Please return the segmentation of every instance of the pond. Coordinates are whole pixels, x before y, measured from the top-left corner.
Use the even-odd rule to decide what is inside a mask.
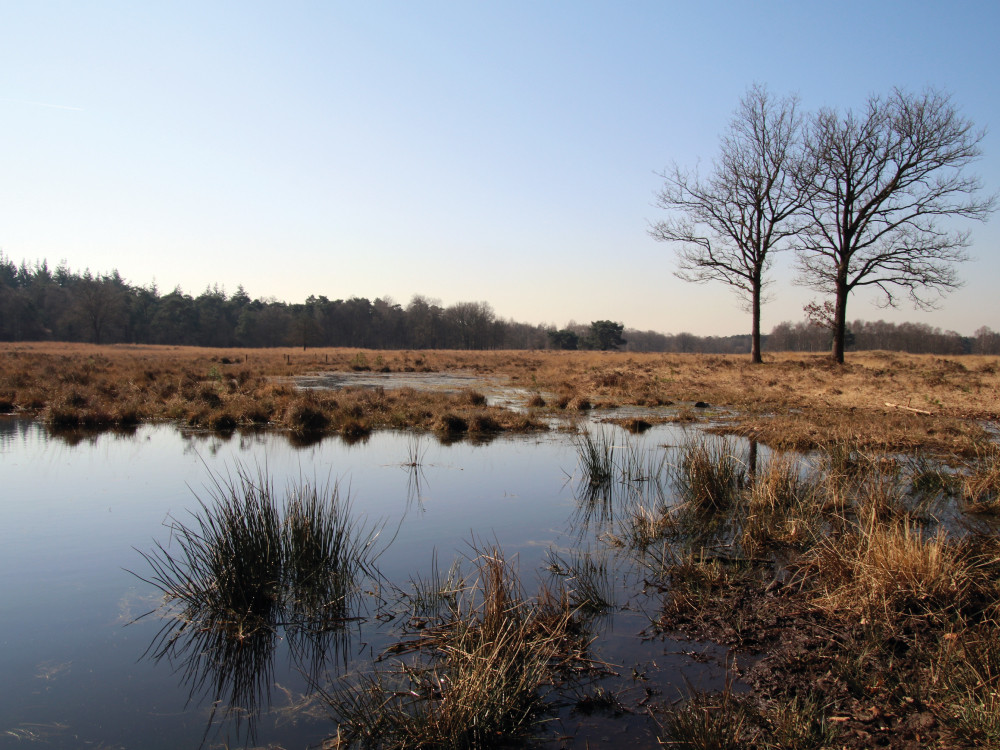
[[[370,664],[397,635],[390,617],[378,617],[388,598],[388,583],[368,592],[368,604],[320,660],[319,669],[278,637],[248,678],[240,667],[182,658],[178,651],[156,659],[156,642],[165,622],[157,612],[163,594],[150,581],[149,555],[157,545],[176,550],[169,523],[189,523],[211,498],[213,478],[232,477],[240,471],[264,472],[279,490],[303,482],[337,488],[360,523],[379,529],[377,569],[383,581],[401,586],[473,553],[473,545],[498,545],[530,589],[547,576],[553,562],[598,549],[610,506],[593,508],[581,495],[577,447],[571,434],[560,432],[448,445],[406,432],[379,432],[353,446],[334,436],[303,446],[275,432],[223,435],[192,432],[170,425],[144,425],[127,434],[57,435],[35,421],[0,418],[3,523],[0,527],[0,747],[20,747],[30,742],[40,747],[167,748],[253,744],[291,748],[316,746],[337,730],[314,688]],[[657,597],[641,593],[641,579],[612,560],[605,574],[615,605],[593,622],[592,659],[609,665],[605,679],[622,688],[679,696],[688,684],[717,688],[724,679],[726,652],[709,644],[679,643],[646,635]],[[549,742],[558,747],[617,746],[626,730],[640,746],[656,744],[652,729],[644,723],[565,710],[556,717]],[[658,455],[684,438],[680,427],[657,426],[630,443],[643,455]],[[235,708],[225,703],[234,679],[253,682],[246,705]],[[607,426],[609,434],[625,437],[625,431]]]

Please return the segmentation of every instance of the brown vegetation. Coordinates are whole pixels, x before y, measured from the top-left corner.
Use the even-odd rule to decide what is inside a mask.
[[[641,507],[637,524],[648,530],[637,545],[635,534],[621,534],[616,542],[637,553],[663,596],[659,625],[665,633],[731,645],[739,654],[739,675],[752,691],[740,695],[695,693],[684,705],[663,707],[659,721],[671,747],[859,748],[996,747],[1000,737],[996,709],[1000,701],[1000,631],[997,540],[989,527],[952,521],[944,525],[920,508],[922,467],[886,455],[842,450],[820,456],[811,466],[777,453],[763,467],[755,466],[730,441],[709,446],[699,442],[685,448],[678,470],[684,502],[655,513]],[[960,473],[959,485],[980,483],[991,468],[973,460]],[[721,483],[705,477],[732,475],[734,455],[745,469],[738,481]],[[943,490],[937,497],[942,513],[953,495]]]
[[[372,429],[414,427],[449,434],[538,429],[540,414],[572,414],[583,410],[633,406],[648,410],[647,421],[711,419],[714,431],[744,435],[778,448],[811,449],[849,440],[860,447],[893,450],[928,448],[950,454],[973,455],[983,436],[982,422],[1000,419],[1000,358],[987,356],[942,357],[878,352],[851,355],[846,365],[834,365],[824,355],[780,354],[763,366],[753,366],[741,356],[547,351],[361,351],[354,349],[233,349],[33,343],[0,345],[0,411],[34,414],[59,427],[107,427],[157,419],[175,419],[196,426],[222,430],[264,425],[308,432],[364,432]],[[458,372],[497,379],[529,392],[531,415],[486,405],[480,392],[440,393],[411,389],[304,391],[295,387],[291,376],[330,371],[349,372],[359,368],[384,372]],[[698,402],[712,405],[709,409],[690,409]]]

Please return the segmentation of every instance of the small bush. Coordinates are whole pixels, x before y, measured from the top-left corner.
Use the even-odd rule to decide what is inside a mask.
[[[305,432],[316,432],[326,429],[331,421],[318,404],[308,401],[298,401],[288,408],[285,418],[286,424],[294,430]]]
[[[468,420],[468,431],[474,433],[493,433],[502,431],[502,425],[491,415],[487,413],[476,413]]]
[[[485,395],[478,391],[474,390],[466,390],[463,395],[465,400],[470,404],[474,406],[485,406],[487,403],[487,399]]]
[[[450,413],[445,413],[439,419],[436,425],[436,429],[441,432],[449,434],[455,434],[467,432],[470,426],[465,419],[457,415]]]
[[[531,396],[527,403],[527,406],[533,408],[541,408],[546,406],[546,401],[540,394],[536,393]]]

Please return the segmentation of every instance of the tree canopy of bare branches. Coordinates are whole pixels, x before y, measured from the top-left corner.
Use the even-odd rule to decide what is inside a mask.
[[[745,93],[725,135],[720,140],[720,148],[710,176],[704,180],[676,165],[660,175],[666,183],[656,198],[656,206],[671,212],[670,218],[653,224],[648,233],[657,240],[676,244],[679,266],[677,277],[694,282],[719,281],[734,288],[746,302],[752,314],[752,361],[761,362],[760,317],[767,272],[774,256],[802,226],[796,220],[804,204],[809,182],[799,178],[801,120],[796,97],[774,99],[762,85],[754,85]]]
[[[879,290],[883,304],[895,306],[904,292],[917,307],[932,307],[939,296],[961,285],[954,266],[967,259],[970,232],[952,230],[947,220],[954,218],[985,220],[995,206],[995,196],[980,198],[981,181],[965,171],[979,156],[984,132],[959,115],[949,96],[930,90],[916,96],[897,89],[888,96],[871,96],[862,112],[822,109],[810,120],[805,139],[805,155],[810,168],[801,172],[807,179],[809,226],[799,237],[797,261],[801,282],[834,297],[833,358],[843,363],[848,296],[859,287]]]

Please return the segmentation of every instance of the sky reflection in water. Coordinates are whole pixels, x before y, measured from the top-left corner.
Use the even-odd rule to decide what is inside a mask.
[[[471,552],[471,541],[498,542],[510,559],[516,559],[525,585],[535,585],[554,548],[564,550],[581,542],[575,488],[576,452],[568,436],[555,434],[498,439],[485,446],[461,442],[446,447],[429,437],[419,439],[420,467],[406,467],[414,436],[382,431],[351,447],[335,436],[300,448],[279,433],[237,434],[227,437],[182,431],[172,426],[142,426],[129,435],[51,435],[39,423],[0,418],[0,453],[5,521],[0,527],[0,673],[0,748],[36,739],[51,747],[74,747],[88,742],[114,747],[198,746],[212,710],[199,692],[187,706],[189,676],[166,660],[141,659],[164,622],[156,616],[125,625],[159,605],[158,591],[126,571],[149,577],[149,567],[138,551],[150,552],[156,540],[168,546],[170,518],[189,524],[200,500],[209,501],[210,475],[234,476],[238,466],[266,469],[280,495],[290,482],[338,483],[341,494],[349,496],[355,517],[383,525],[378,567],[384,577],[400,585],[429,572],[435,550],[443,569],[456,557]],[[334,729],[323,711],[292,715],[276,709],[259,720],[256,741],[298,746],[317,742]],[[279,710],[308,690],[298,667],[309,661],[300,651],[294,659],[280,638],[273,663],[271,702]],[[345,633],[344,660],[367,659],[387,642],[391,634],[351,627]],[[633,614],[617,643],[612,636],[608,653],[618,653],[642,625]],[[668,431],[660,430],[645,438],[649,446],[671,441]],[[230,725],[211,739],[242,737]]]

